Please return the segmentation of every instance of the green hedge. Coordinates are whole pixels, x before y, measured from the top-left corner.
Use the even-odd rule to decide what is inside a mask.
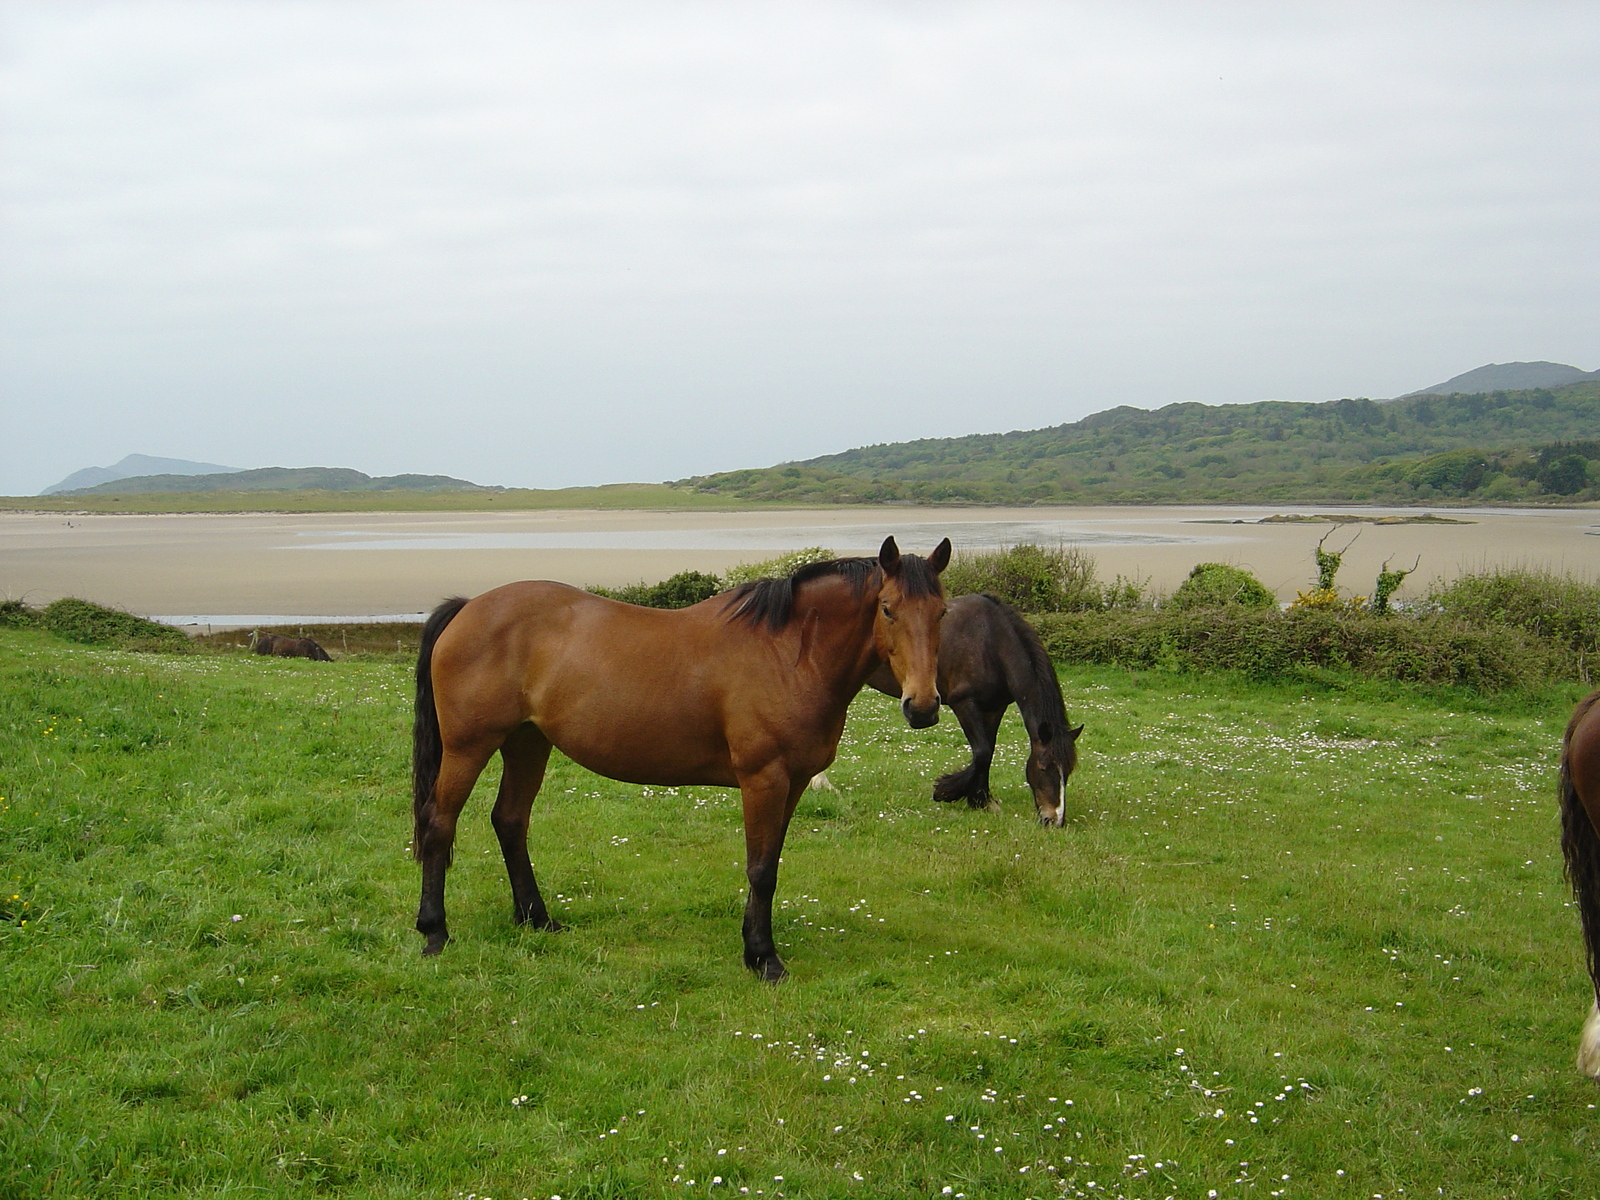
[[[1318,669],[1346,670],[1365,677],[1439,685],[1457,685],[1489,693],[1539,687],[1554,679],[1581,678],[1584,660],[1562,646],[1515,628],[1474,626],[1441,614],[1413,618],[1308,610],[1245,611],[1216,608],[1205,610],[1083,614],[1043,614],[1033,619],[1051,656],[1061,663],[1090,663],[1199,672],[1226,671],[1263,679],[1296,677]]]

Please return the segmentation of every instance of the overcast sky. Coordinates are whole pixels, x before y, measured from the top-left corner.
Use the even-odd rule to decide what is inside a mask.
[[[6,3],[0,6],[0,494],[26,494],[132,452],[250,466],[338,465],[534,487],[671,478],[812,456],[876,442],[1048,426],[1112,406],[1398,395],[1490,361],[1547,359],[1600,368],[1600,4],[674,3]]]

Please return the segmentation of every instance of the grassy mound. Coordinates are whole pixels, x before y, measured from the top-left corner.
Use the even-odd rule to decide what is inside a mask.
[[[19,628],[38,627],[66,640],[88,645],[110,646],[121,649],[150,650],[183,653],[192,648],[187,637],[175,628],[128,613],[74,597],[63,597],[40,609],[34,609],[19,601],[10,600],[0,603],[0,627]]]

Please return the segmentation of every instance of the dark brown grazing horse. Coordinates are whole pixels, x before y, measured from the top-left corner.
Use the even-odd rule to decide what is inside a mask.
[[[756,581],[684,609],[660,610],[632,606],[552,582],[521,582],[438,606],[424,627],[418,663],[413,755],[414,853],[421,864],[422,892],[416,927],[426,938],[424,954],[437,954],[448,940],[443,891],[459,813],[489,758],[499,750],[504,770],[491,817],[509,874],[516,921],[556,929],[537,886],[526,847],[529,816],[553,745],[590,771],[635,784],[736,786],[741,790],[749,890],[743,924],[744,962],[767,981],[786,975],[772,937],[771,908],[786,830],[807,781],[833,761],[850,701],[879,666],[886,663],[903,691],[902,710],[912,727],[927,727],[939,719],[936,668],[945,603],[938,576],[950,560],[948,538],[927,558],[902,555],[890,537],[875,558],[852,558],[807,565],[787,578]]]
[[[1076,741],[1083,728],[1070,726],[1054,665],[1031,625],[1012,606],[988,594],[973,594],[951,599],[941,635],[938,665],[938,688],[942,700],[955,714],[972,749],[972,762],[966,767],[936,779],[932,798],[943,803],[964,799],[971,808],[995,807],[989,791],[989,773],[1000,723],[1007,707],[1015,702],[1030,738],[1030,754],[1025,770],[1041,825],[1061,827],[1063,821],[1062,788],[1077,763]],[[898,684],[890,671],[881,668],[868,679],[869,685],[892,696],[900,696]]]
[[[1562,845],[1567,873],[1579,911],[1588,967],[1596,997],[1581,1035],[1577,1059],[1579,1071],[1600,1079],[1600,833],[1600,713],[1600,690],[1580,701],[1564,734],[1560,771],[1560,800],[1562,819]]]
[[[255,654],[283,657],[300,657],[318,661],[332,662],[331,656],[311,637],[289,637],[285,635],[266,633],[259,633],[252,638],[252,648]]]

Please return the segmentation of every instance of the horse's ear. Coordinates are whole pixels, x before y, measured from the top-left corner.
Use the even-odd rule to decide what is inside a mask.
[[[889,535],[883,542],[878,555],[878,562],[886,575],[892,576],[897,574],[900,566],[900,552],[893,536]]]
[[[935,574],[942,573],[949,563],[952,550],[950,539],[946,536],[928,557],[927,561],[929,566]]]
[[[1068,733],[1069,733],[1071,739],[1075,742],[1084,729],[1084,725],[1082,724],[1074,728],[1069,727]]]

